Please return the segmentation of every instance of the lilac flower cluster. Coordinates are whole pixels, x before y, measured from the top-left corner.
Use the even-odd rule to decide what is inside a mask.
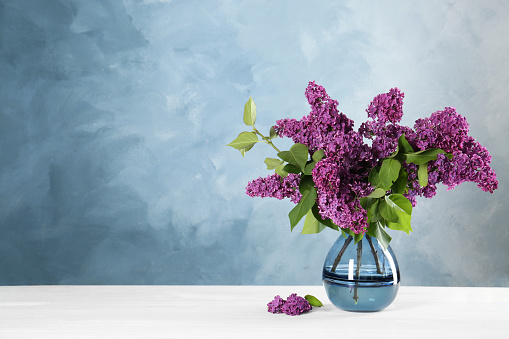
[[[403,94],[396,87],[388,93],[377,95],[367,110],[368,117],[373,119],[362,124],[359,131],[363,136],[372,140],[372,153],[374,158],[381,159],[391,154],[396,148],[399,136],[403,134],[415,151],[433,148],[439,148],[453,155],[453,159],[448,159],[445,155],[439,154],[436,161],[430,161],[428,165],[428,185],[424,187],[420,186],[417,179],[417,166],[413,164],[404,164],[405,169],[409,175],[408,179],[410,190],[406,195],[415,207],[417,195],[429,198],[435,196],[438,183],[442,183],[450,189],[463,182],[475,182],[484,191],[492,193],[499,186],[494,170],[490,167],[491,157],[487,149],[469,135],[469,125],[464,117],[457,113],[454,107],[447,107],[442,111],[433,112],[430,117],[416,120],[413,129],[397,124],[401,119]]]
[[[490,166],[491,160],[491,156],[487,149],[484,147],[472,137],[468,136],[469,126],[465,118],[460,115],[456,112],[455,108],[450,107],[442,111],[438,111],[434,113],[428,118],[417,120],[414,127],[421,143],[418,147],[426,147],[426,145],[433,145],[453,154],[453,158],[450,160],[442,156],[438,158],[433,167],[437,172],[437,182],[441,182],[448,186],[448,190],[465,181],[474,182],[484,191],[492,193],[498,186],[498,182],[496,178],[496,174]]]
[[[284,198],[290,198],[292,202],[297,204],[301,198],[301,194],[297,188],[298,188],[300,181],[300,175],[290,173],[287,177],[283,178],[277,174],[273,174],[266,177],[257,179],[249,182],[246,188],[246,193],[252,197],[269,197],[276,198],[280,200]]]
[[[277,121],[275,128],[276,132],[281,136],[291,137],[295,143],[301,143],[307,146],[312,153],[319,149],[323,149],[327,153],[331,153],[340,148],[334,141],[339,137],[353,131],[354,122],[341,113],[337,111],[338,102],[330,98],[323,87],[311,82],[306,91],[306,96],[312,109],[309,115],[305,116],[300,120],[292,119],[284,119]]]
[[[355,131],[353,121],[337,110],[338,102],[330,98],[323,87],[310,81],[305,93],[312,111],[300,120],[292,119],[283,119],[276,122],[275,130],[279,135],[292,138],[295,143],[301,143],[307,146],[311,155],[317,150],[324,149],[325,157],[317,163],[312,172],[312,176],[318,196],[317,203],[320,215],[324,219],[330,219],[341,228],[347,228],[358,234],[365,232],[368,226],[366,211],[360,206],[359,198],[370,194],[374,188],[367,182],[371,169],[396,150],[399,137],[404,134],[406,139],[415,151],[433,148],[440,148],[454,156],[450,159],[439,153],[437,160],[428,162],[428,185],[424,187],[419,186],[416,165],[404,163],[403,167],[407,171],[409,191],[406,196],[415,207],[417,196],[432,197],[436,194],[437,184],[442,182],[450,189],[465,181],[474,182],[484,191],[492,193],[498,186],[495,171],[490,167],[491,157],[488,150],[467,134],[469,126],[465,119],[451,107],[433,113],[430,117],[417,120],[413,129],[399,124],[403,114],[402,108],[404,95],[398,88],[393,88],[389,92],[376,96],[367,109],[368,120]],[[246,192],[251,196],[289,198],[297,204],[301,198],[298,188],[301,175],[291,174],[284,178],[276,174],[264,178],[260,178],[249,183]],[[371,146],[365,143],[365,139],[371,140]]]
[[[275,296],[273,300],[267,304],[268,308],[268,312],[273,313],[284,313],[288,315],[299,315],[312,309],[312,307],[307,300],[301,297],[294,293],[289,296],[286,300],[282,299],[279,295]]]
[[[363,123],[359,129],[359,133],[365,138],[372,140],[371,151],[374,159],[382,159],[390,155],[396,149],[398,139],[404,132],[406,140],[415,139],[415,134],[413,130],[407,127],[398,124],[401,120],[403,113],[402,109],[404,94],[397,88],[392,88],[388,93],[380,94],[375,97],[366,111],[371,119]]]

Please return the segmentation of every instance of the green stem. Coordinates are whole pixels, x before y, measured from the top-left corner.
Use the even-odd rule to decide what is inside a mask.
[[[272,142],[270,138],[266,137],[262,134],[253,126],[253,129],[255,133],[261,136],[263,140],[274,148],[278,153],[281,152]]]

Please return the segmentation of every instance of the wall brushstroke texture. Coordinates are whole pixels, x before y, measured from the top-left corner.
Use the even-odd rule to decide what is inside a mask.
[[[328,229],[318,235],[290,233],[287,217],[291,202],[249,198],[243,191],[247,181],[266,174],[263,159],[273,155],[270,148],[258,147],[243,159],[237,151],[224,146],[242,130],[242,107],[251,94],[259,111],[257,125],[267,130],[278,118],[299,118],[309,112],[303,92],[309,80],[324,85],[343,111],[359,125],[365,118],[367,105],[375,95],[396,86],[406,92],[404,124],[452,105],[471,122],[471,133],[492,152],[501,187],[492,195],[482,192],[471,183],[447,192],[443,188],[433,200],[420,199],[413,216],[414,234],[395,234],[392,244],[400,262],[403,285],[509,286],[509,234],[506,216],[509,172],[507,93],[509,81],[509,5],[500,1],[323,1],[314,5],[307,1],[225,1],[90,0],[4,1],[0,3],[0,284],[321,284],[321,265],[328,249],[338,235]]]

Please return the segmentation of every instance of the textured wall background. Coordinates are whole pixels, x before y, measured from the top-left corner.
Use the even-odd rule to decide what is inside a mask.
[[[311,79],[325,86],[331,96],[340,101],[340,109],[359,124],[366,119],[365,109],[374,96],[396,86],[405,91],[405,124],[452,105],[471,123],[471,134],[491,151],[501,188],[491,196],[468,182],[449,192],[442,188],[433,200],[421,199],[413,213],[413,235],[391,233],[402,271],[403,285],[509,286],[509,235],[507,219],[509,115],[506,108],[509,79],[509,5],[502,1],[324,1],[314,5],[307,1],[33,0],[2,1],[0,10],[0,284],[321,284],[321,265],[337,234],[329,229],[316,236],[290,233],[287,217],[292,202],[251,198],[243,193],[247,181],[267,173],[262,159],[273,155],[270,148],[259,145],[243,159],[235,149],[224,147],[243,130],[242,109],[251,94],[258,106],[258,125],[265,131],[280,117],[299,118],[310,112],[303,92]]]

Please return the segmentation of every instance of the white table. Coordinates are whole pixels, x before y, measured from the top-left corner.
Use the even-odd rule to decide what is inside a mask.
[[[332,338],[505,338],[509,338],[509,288],[474,288],[418,287],[402,286],[394,303],[383,311],[374,313],[352,313],[337,309],[329,302],[322,286],[72,286],[26,286],[12,287],[2,286],[0,290],[0,338],[306,338],[318,336]],[[266,304],[277,294],[285,298],[291,293],[315,295],[326,305],[299,316],[267,313]]]

